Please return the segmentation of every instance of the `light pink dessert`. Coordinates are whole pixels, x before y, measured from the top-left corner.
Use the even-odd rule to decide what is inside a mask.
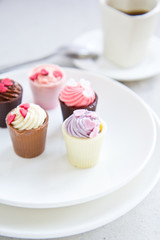
[[[34,99],[34,102],[39,105],[46,110],[52,109],[57,107],[59,103],[58,97],[61,90],[62,90],[65,80],[65,78],[64,73],[60,67],[55,65],[49,64],[43,64],[45,65],[40,65],[34,68],[29,75],[30,83]]]

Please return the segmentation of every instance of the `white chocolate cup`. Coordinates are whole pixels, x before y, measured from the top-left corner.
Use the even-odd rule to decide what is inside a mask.
[[[101,152],[102,146],[104,139],[105,134],[107,129],[107,125],[106,124],[102,119],[101,122],[103,127],[101,133],[97,136],[93,138],[80,138],[74,137],[68,134],[65,128],[65,121],[63,122],[62,127],[62,131],[66,147],[68,160],[69,160],[70,164],[76,167],[84,169],[86,168],[90,168],[96,165],[100,159]]]

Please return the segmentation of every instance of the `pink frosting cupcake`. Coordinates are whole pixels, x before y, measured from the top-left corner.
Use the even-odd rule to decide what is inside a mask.
[[[74,110],[81,109],[86,109],[90,111],[95,111],[96,109],[97,104],[98,100],[98,97],[94,90],[92,88],[90,82],[84,79],[80,79],[80,81],[75,81],[74,79],[70,79],[66,84],[62,90],[59,96],[59,99],[61,107],[63,117],[63,121],[64,120],[70,116],[73,112]]]
[[[34,102],[39,105],[46,110],[49,110],[57,107],[59,103],[58,98],[60,92],[63,87],[64,81],[65,83],[65,78],[63,70],[58,66],[50,64],[43,64],[45,65],[41,65],[34,68],[29,75],[30,83],[34,99]]]

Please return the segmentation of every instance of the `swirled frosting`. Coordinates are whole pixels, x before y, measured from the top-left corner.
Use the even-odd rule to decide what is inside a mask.
[[[90,84],[90,82],[84,79],[80,79],[79,83],[78,81],[77,83],[74,79],[70,79],[67,83],[63,89],[60,94],[60,100],[66,104],[67,106],[71,106],[80,107],[87,106],[93,103],[95,99],[95,93],[91,87]]]
[[[59,82],[63,77],[63,73],[60,67],[56,65],[50,64],[44,64],[39,66],[38,66],[33,69],[29,75],[30,80],[31,80],[35,83],[39,85],[52,85]]]
[[[16,82],[12,80],[5,78],[7,79],[1,79],[0,82],[0,102],[7,101],[5,102],[10,101],[16,98],[21,94],[22,94],[22,87]],[[7,82],[7,81],[4,80],[8,80],[10,81],[10,85],[8,87]]]
[[[15,128],[19,130],[26,130],[35,129],[41,126],[45,122],[46,116],[47,116],[45,111],[38,105],[32,103],[26,104],[22,104],[16,107],[11,113],[8,117],[8,122],[11,117],[11,119],[10,124]]]
[[[68,134],[74,137],[83,138],[92,138],[97,136],[102,130],[102,125],[96,113],[92,111],[90,111],[83,109],[79,109],[81,110],[75,110],[72,115],[68,118],[66,119],[65,123],[65,127]]]

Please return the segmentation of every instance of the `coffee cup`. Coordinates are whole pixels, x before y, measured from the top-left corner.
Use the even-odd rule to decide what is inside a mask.
[[[106,59],[119,66],[124,67],[131,67],[142,62],[146,56],[149,50],[150,41],[154,33],[155,28],[158,14],[160,10],[160,3],[156,0],[99,0],[100,2],[101,13],[102,21],[103,43],[103,54]]]

